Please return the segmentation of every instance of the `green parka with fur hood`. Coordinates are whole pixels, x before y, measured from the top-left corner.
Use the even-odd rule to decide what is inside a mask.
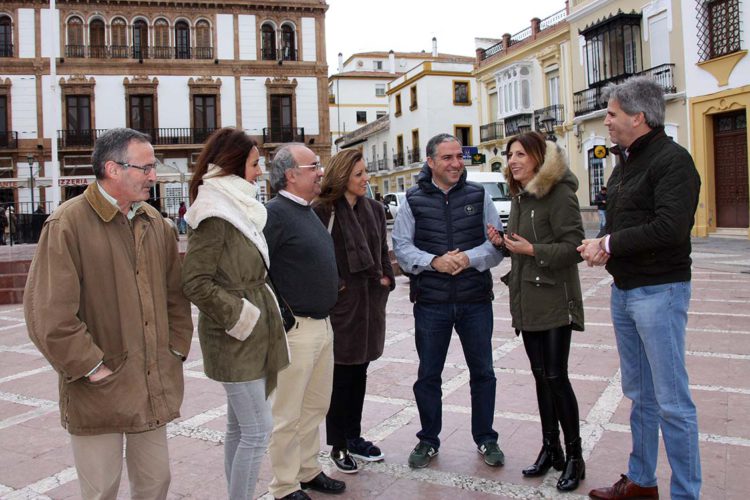
[[[584,237],[584,233],[577,196],[578,180],[568,167],[563,151],[555,144],[548,141],[543,165],[522,192],[513,195],[507,235],[517,234],[528,240],[534,247],[534,256],[511,254],[511,271],[501,279],[509,286],[512,325],[517,331],[542,331],[569,325],[575,330],[584,330],[584,315],[580,283],[577,265],[582,259],[576,249]],[[506,166],[504,174],[509,179],[510,172]]]

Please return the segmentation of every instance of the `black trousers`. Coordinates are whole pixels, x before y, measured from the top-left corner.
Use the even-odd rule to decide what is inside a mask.
[[[568,377],[568,362],[571,340],[571,326],[567,326],[544,331],[528,332],[522,331],[524,345],[535,380],[538,404],[543,433],[559,433],[558,421],[563,431],[565,442],[570,443],[577,439],[580,435],[578,406],[576,397]]]
[[[326,426],[327,444],[335,448],[346,448],[346,440],[361,437],[361,423],[366,385],[368,363],[356,365],[350,365],[334,364],[332,393],[330,406],[326,418]]]

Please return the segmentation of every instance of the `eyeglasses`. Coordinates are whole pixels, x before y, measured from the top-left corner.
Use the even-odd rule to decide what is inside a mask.
[[[135,165],[130,163],[117,161],[115,160],[111,160],[124,168],[134,168],[143,171],[144,175],[149,175],[152,170],[156,169],[163,164],[157,160],[152,164],[141,166]]]
[[[298,165],[297,168],[313,169],[318,170],[323,170],[323,167],[319,160],[314,163],[309,165]]]

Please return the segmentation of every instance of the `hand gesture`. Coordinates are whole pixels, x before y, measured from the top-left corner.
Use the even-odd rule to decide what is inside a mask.
[[[511,252],[516,254],[533,256],[535,254],[533,245],[527,240],[521,236],[516,233],[512,234],[505,238],[505,247]]]

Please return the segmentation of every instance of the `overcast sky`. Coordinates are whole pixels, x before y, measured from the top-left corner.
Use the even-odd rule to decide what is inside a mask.
[[[508,1],[474,0],[381,0],[374,2],[367,2],[363,0],[327,0],[329,7],[326,16],[326,45],[329,74],[336,73],[339,51],[343,54],[345,60],[354,53],[370,51],[430,52],[432,36],[437,38],[438,52],[475,57],[474,37],[501,38],[503,33],[513,34],[529,26],[533,16],[543,19],[564,8],[565,0],[512,0]]]

